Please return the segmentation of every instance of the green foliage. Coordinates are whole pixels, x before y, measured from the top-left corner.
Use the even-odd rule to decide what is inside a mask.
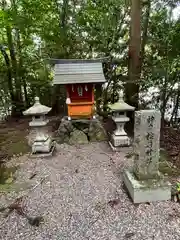
[[[130,20],[129,16],[130,10],[130,1],[124,0],[115,0],[107,1],[101,0],[93,1],[89,0],[85,1],[79,0],[76,1],[66,0],[61,1],[57,0],[1,0],[0,17],[0,45],[5,51],[7,60],[1,50],[0,55],[0,83],[1,87],[0,96],[1,101],[0,105],[7,108],[7,105],[21,111],[32,103],[35,95],[40,96],[42,103],[49,105],[53,105],[52,68],[48,63],[48,59],[53,58],[90,58],[106,56],[110,57],[108,63],[104,64],[104,71],[108,84],[104,91],[100,102],[106,106],[110,102],[114,102],[118,100],[117,93],[127,79],[128,67],[128,49]],[[150,87],[158,87],[160,90],[159,99],[162,104],[162,108],[166,107],[165,100],[178,93],[172,88],[179,82],[180,56],[180,20],[176,21],[172,19],[172,10],[175,8],[178,1],[151,1],[152,5],[149,19],[148,38],[146,45],[140,84],[140,91],[146,90]],[[143,0],[142,19],[142,23],[144,22],[147,2]]]
[[[176,189],[179,193],[180,191],[180,183],[177,183]]]

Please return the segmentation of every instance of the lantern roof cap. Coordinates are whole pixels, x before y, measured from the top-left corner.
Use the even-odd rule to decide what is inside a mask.
[[[46,115],[51,109],[51,108],[41,104],[39,100],[39,97],[35,97],[35,101],[34,105],[30,107],[30,108],[23,112],[24,115]]]
[[[123,96],[123,92],[122,89],[119,93],[119,98],[118,102],[115,103],[110,105],[109,106],[110,109],[115,112],[130,111],[134,111],[135,107],[128,105],[125,101],[124,103]]]

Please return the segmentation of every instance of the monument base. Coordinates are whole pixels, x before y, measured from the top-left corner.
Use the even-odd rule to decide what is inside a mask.
[[[143,203],[148,202],[161,201],[170,200],[171,198],[171,184],[167,181],[163,179],[155,180],[157,179],[150,179],[143,181],[138,181],[132,171],[130,171],[126,170],[123,175],[123,180],[126,187],[134,203]]]

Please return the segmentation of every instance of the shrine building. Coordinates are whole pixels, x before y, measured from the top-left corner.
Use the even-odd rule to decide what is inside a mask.
[[[102,60],[80,60],[74,59],[70,60],[57,59],[55,62],[55,68],[54,79],[53,84],[56,85],[60,84],[65,86],[66,90],[66,96],[67,94],[66,102],[68,110],[68,120],[75,119],[86,118],[88,119],[95,118],[95,107],[94,92],[95,84],[101,84],[106,82],[103,71]]]

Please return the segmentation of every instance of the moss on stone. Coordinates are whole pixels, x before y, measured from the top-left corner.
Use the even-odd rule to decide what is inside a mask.
[[[0,184],[11,184],[15,179],[14,175],[18,167],[6,167],[5,164],[1,164],[0,167]]]
[[[92,142],[103,141],[107,140],[107,135],[105,130],[101,122],[97,119],[90,120],[86,119],[80,119],[68,121],[69,120],[63,119],[65,120],[62,120],[57,132],[56,141],[59,143],[67,143],[71,145],[78,144],[85,144],[89,142]]]

